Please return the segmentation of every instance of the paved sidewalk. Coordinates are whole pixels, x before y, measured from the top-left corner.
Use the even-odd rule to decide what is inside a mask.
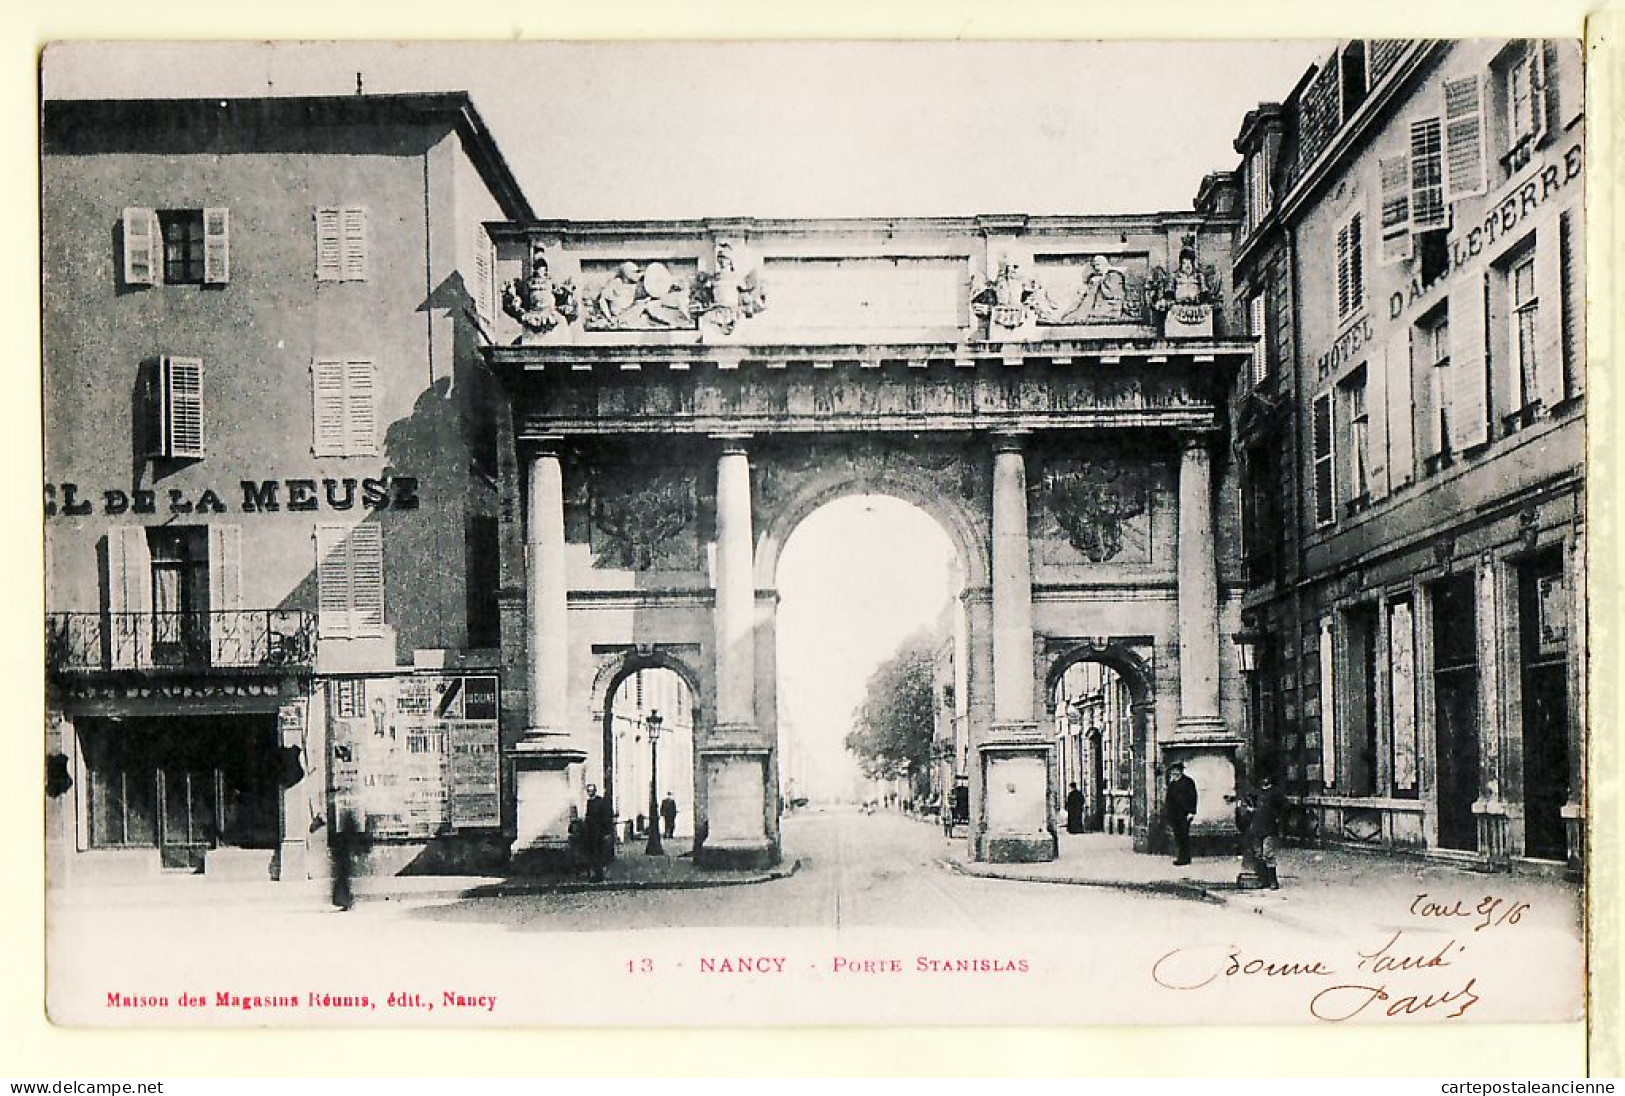
[[[1175,867],[1168,856],[1136,853],[1126,838],[1087,834],[1062,835],[1058,860],[1039,864],[991,864],[970,862],[961,842],[945,864],[950,870],[979,877],[1150,892],[1253,909],[1268,918],[1312,930],[1345,923],[1354,896],[1363,910],[1387,911],[1396,922],[1424,903],[1462,904],[1466,914],[1456,918],[1469,930],[1482,921],[1511,916],[1548,922],[1578,922],[1582,890],[1580,884],[1552,876],[1501,872],[1489,873],[1437,860],[1332,849],[1284,848],[1277,857],[1281,890],[1238,890],[1235,880],[1240,871],[1239,856],[1198,857],[1189,865]],[[1524,904],[1533,912],[1516,912]]]
[[[620,845],[603,882],[591,882],[584,872],[532,873],[509,875],[377,875],[356,877],[350,884],[356,902],[417,900],[604,891],[676,890],[734,886],[767,882],[793,875],[800,865],[792,858],[770,869],[751,871],[702,870],[693,863],[690,839],[676,838],[665,842],[666,856],[646,856],[642,841]],[[333,880],[319,879],[291,882],[253,882],[216,880],[197,875],[179,874],[161,879],[113,883],[79,883],[52,891],[50,901],[66,906],[121,906],[205,902],[211,904],[274,904],[283,908],[332,908]]]

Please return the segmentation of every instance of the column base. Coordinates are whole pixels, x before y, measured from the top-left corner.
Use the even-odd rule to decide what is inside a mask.
[[[585,789],[578,788],[585,751],[553,744],[562,736],[532,731],[517,745],[512,754],[516,805],[516,828],[513,850],[515,858],[532,849],[543,851],[559,845],[567,850],[570,824],[578,815]]]
[[[1058,837],[1050,806],[1054,797],[1051,785],[1050,743],[1038,737],[1035,723],[997,723],[992,729],[990,741],[978,746],[983,788],[981,817],[976,820],[973,850],[978,861],[1001,863],[1027,863],[1052,861],[1058,857]]]
[[[1511,859],[1510,846],[1510,829],[1507,805],[1500,800],[1477,800],[1471,807],[1476,822],[1478,850],[1485,860],[1486,870],[1510,870]]]
[[[699,867],[712,870],[749,870],[772,866],[778,862],[781,852],[771,835],[767,819],[769,749],[758,741],[749,741],[756,728],[743,724],[720,725],[700,754],[700,772],[704,785],[703,814],[698,814],[694,862]],[[724,736],[747,741],[718,743]]]
[[[712,841],[708,840],[694,850],[694,863],[703,870],[726,871],[763,870],[774,866],[780,862],[780,852],[770,841],[744,842]]]
[[[1175,734],[1159,743],[1164,777],[1158,783],[1156,809],[1150,813],[1157,821],[1153,829],[1152,848],[1161,851],[1173,848],[1171,837],[1161,820],[1163,816],[1162,799],[1165,794],[1167,767],[1176,762],[1183,764],[1186,774],[1197,786],[1197,810],[1191,825],[1191,849],[1194,856],[1236,855],[1240,847],[1240,836],[1234,821],[1234,805],[1237,792],[1235,756],[1241,744],[1228,730],[1222,720],[1212,717],[1179,720]]]

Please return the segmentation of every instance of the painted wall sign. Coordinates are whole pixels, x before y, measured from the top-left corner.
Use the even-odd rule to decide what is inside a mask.
[[[298,512],[396,509],[411,510],[419,508],[418,478],[405,475],[375,478],[240,480],[238,492],[222,493],[210,487],[191,493],[177,487],[168,490],[111,488],[97,492],[72,482],[44,485],[45,517],[82,517],[98,511],[107,516],[156,514],[187,515],[225,514],[235,509],[224,500],[230,498],[239,512],[254,513],[287,511]]]
[[[1426,283],[1413,276],[1407,288],[1390,294],[1388,303],[1389,319],[1397,319],[1417,303],[1426,301],[1457,272],[1501,239],[1515,233],[1523,222],[1543,206],[1552,195],[1563,190],[1582,175],[1584,159],[1582,145],[1576,143],[1564,153],[1561,164],[1550,162],[1513,187],[1499,200],[1488,206],[1482,221],[1463,232],[1453,232],[1448,242],[1449,262],[1439,276]]]

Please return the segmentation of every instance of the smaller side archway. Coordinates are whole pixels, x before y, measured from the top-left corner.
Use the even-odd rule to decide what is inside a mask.
[[[1154,838],[1148,773],[1155,746],[1155,698],[1152,668],[1135,644],[1119,640],[1093,639],[1068,644],[1051,661],[1044,679],[1045,712],[1057,739],[1053,757],[1058,773],[1053,785],[1062,799],[1056,805],[1071,832],[1095,832],[1131,838],[1136,851],[1150,851]],[[1082,813],[1067,814],[1065,797],[1074,783],[1084,795]]]
[[[602,660],[592,686],[592,716],[599,724],[602,736],[598,778],[604,795],[609,799],[623,841],[647,832],[644,827],[659,815],[649,804],[650,778],[658,770],[657,798],[670,794],[679,806],[678,836],[690,836],[701,812],[696,801],[695,756],[706,732],[699,673],[681,657],[656,647],[615,652]],[[657,762],[652,756],[648,735],[650,717],[658,712],[661,720]]]

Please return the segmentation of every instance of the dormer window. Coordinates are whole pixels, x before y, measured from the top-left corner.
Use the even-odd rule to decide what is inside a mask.
[[[1366,48],[1364,40],[1353,40],[1344,47],[1339,56],[1341,97],[1342,101],[1342,118],[1345,124],[1365,99],[1368,89],[1368,82]]]

